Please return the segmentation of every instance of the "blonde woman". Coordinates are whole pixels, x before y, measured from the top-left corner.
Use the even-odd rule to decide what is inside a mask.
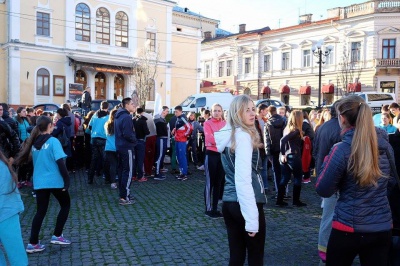
[[[372,118],[372,113],[370,108],[361,97],[354,95],[342,99],[337,106],[338,119],[342,132],[342,141],[335,145],[330,152],[321,168],[316,186],[317,193],[323,197],[329,197],[339,191],[339,197],[335,209],[332,224],[332,231],[328,242],[327,251],[326,265],[351,265],[355,257],[359,255],[361,265],[388,265],[388,257],[391,240],[392,217],[387,196],[387,187],[391,172],[389,158],[393,159],[393,151],[388,141],[387,134],[380,129],[375,129]]]
[[[284,207],[288,205],[288,203],[284,201],[285,188],[293,174],[294,178],[293,195],[293,206],[302,207],[308,205],[300,201],[302,178],[302,161],[301,157],[303,142],[303,134],[302,130],[303,118],[303,112],[299,110],[295,110],[290,113],[287,125],[284,131],[288,133],[281,139],[280,151],[281,151],[280,159],[281,165],[281,172],[282,176],[281,181],[278,187],[278,194],[276,204],[279,207]]]
[[[263,210],[263,206],[266,202],[263,186],[263,181],[257,169],[261,163],[259,151],[259,135],[254,125],[255,121],[255,107],[253,102],[249,96],[245,95],[241,95],[235,97],[230,106],[227,119],[227,125],[215,134],[218,151],[222,153],[222,164],[226,173],[225,178],[225,184],[223,196],[223,215],[227,229],[230,253],[230,258],[229,265],[244,265],[247,250],[249,265],[263,265],[265,237],[265,219]]]
[[[314,129],[315,133],[319,127],[323,124],[331,119],[331,115],[329,110],[324,109],[321,114],[320,119],[319,118],[318,122],[315,127]]]

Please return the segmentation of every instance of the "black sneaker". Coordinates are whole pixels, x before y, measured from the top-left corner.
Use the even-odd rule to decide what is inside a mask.
[[[223,218],[223,216],[221,212],[217,211],[207,211],[206,210],[205,215],[213,219]]]
[[[294,202],[293,205],[294,206],[299,207],[303,207],[307,206],[307,204],[303,202],[299,201],[298,202]]]
[[[166,176],[159,174],[161,175],[156,175],[154,176],[154,180],[158,180],[161,181],[166,179]]]
[[[184,181],[188,179],[187,175],[183,175],[183,174],[179,176],[181,177],[177,179],[180,179],[182,181]]]
[[[283,201],[281,202],[276,202],[275,206],[280,207],[287,207],[288,205],[288,203]]]

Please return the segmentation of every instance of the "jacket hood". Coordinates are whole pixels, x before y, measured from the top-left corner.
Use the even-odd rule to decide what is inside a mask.
[[[107,116],[109,114],[108,111],[99,110],[98,112],[97,110],[97,117],[100,118]]]
[[[7,110],[8,111],[4,110],[3,113],[2,118],[5,119],[10,117],[9,111]]]
[[[130,114],[125,108],[122,108],[118,109],[118,110],[115,115],[115,118],[118,118],[122,116],[123,115],[130,115]]]
[[[140,115],[135,117],[137,118],[135,119],[140,120],[147,121],[148,119],[144,116]]]
[[[71,117],[67,116],[65,117],[64,117],[58,120],[59,121],[67,126],[70,126],[72,124],[71,119]]]
[[[268,123],[269,123],[275,128],[282,128],[284,127],[286,122],[280,115],[276,114],[273,115],[273,116],[269,118]]]
[[[157,119],[158,119],[162,116],[160,114],[156,114],[155,116],[154,114],[154,120]]]
[[[218,152],[222,153],[226,147],[228,147],[230,143],[230,139],[232,130],[231,125],[227,123],[225,126],[218,131],[214,133],[215,141],[217,148]]]
[[[43,145],[51,136],[50,134],[42,134],[44,135],[39,135],[36,139],[33,145],[37,150],[40,150]]]

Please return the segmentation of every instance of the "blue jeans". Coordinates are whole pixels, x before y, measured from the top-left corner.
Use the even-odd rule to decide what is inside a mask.
[[[16,266],[24,266],[28,265],[28,259],[23,242],[20,223],[19,216],[20,215],[16,214],[5,220],[0,223],[0,241],[4,248],[6,252],[9,261],[11,265]],[[1,249],[0,250],[0,265],[7,265],[5,257]]]
[[[179,167],[181,174],[186,175],[187,175],[187,171],[188,167],[187,165],[186,150],[186,142],[180,142],[176,141],[175,144],[177,160],[178,160]]]
[[[160,173],[160,168],[162,167],[165,155],[167,148],[167,143],[168,139],[166,138],[159,138],[158,136],[156,144],[156,150],[155,167],[155,171],[156,175],[159,175]]]
[[[282,178],[280,184],[280,185],[285,186],[287,185],[291,177],[292,173],[294,177],[294,186],[301,186],[302,180],[302,166],[301,157],[294,154],[288,154],[287,157],[287,162],[285,163],[281,163],[281,170]]]
[[[141,179],[143,177],[144,173],[144,167],[145,147],[145,141],[143,140],[137,140],[137,144],[135,147],[135,162],[133,166],[133,176],[139,178],[137,179]]]

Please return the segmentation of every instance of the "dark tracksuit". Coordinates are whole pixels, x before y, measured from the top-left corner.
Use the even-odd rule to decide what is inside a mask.
[[[136,134],[137,142],[137,144],[135,148],[135,163],[133,166],[133,177],[138,177],[136,178],[141,179],[143,177],[144,173],[143,169],[144,165],[145,149],[146,143],[145,139],[146,135],[150,134],[150,132],[147,125],[147,118],[143,116],[139,115],[133,119],[133,122]]]
[[[134,152],[137,141],[132,119],[132,117],[126,109],[122,108],[117,111],[115,118],[114,125],[115,137],[115,141],[119,164],[118,174],[119,178],[119,193],[121,198],[128,200],[130,199],[130,187],[134,164],[135,158]]]
[[[159,117],[155,116],[154,122],[156,127],[157,137],[156,147],[155,168],[155,172],[156,176],[160,174],[160,170],[163,164],[163,163],[167,148],[168,134],[168,125],[164,117],[159,116]]]

